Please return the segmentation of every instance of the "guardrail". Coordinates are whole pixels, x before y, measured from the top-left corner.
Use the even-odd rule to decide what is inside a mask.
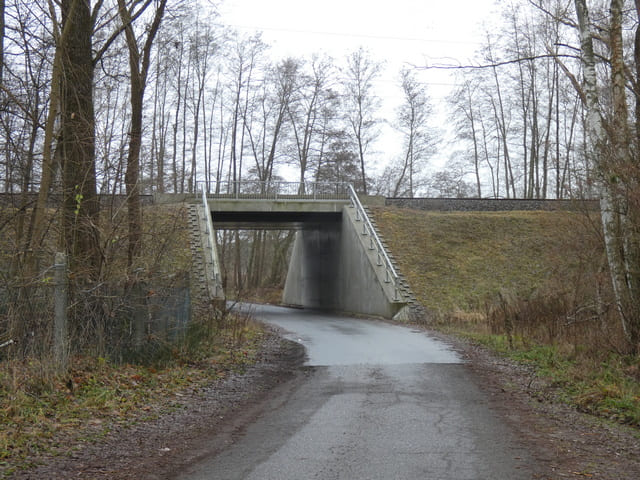
[[[212,266],[212,279],[214,283],[214,298],[217,298],[223,294],[222,290],[220,266],[219,259],[217,253],[216,239],[208,203],[207,194],[203,188],[202,193],[202,199],[206,221],[206,228],[207,244],[205,247],[211,252]]]
[[[385,283],[391,283],[394,289],[394,301],[400,301],[399,294],[400,289],[399,282],[399,277],[383,245],[362,204],[359,199],[355,190],[351,184],[348,184],[349,190],[351,206],[356,209],[356,221],[363,221],[363,235],[369,235],[371,240],[370,249],[373,250],[375,249],[378,257],[377,264],[385,268]]]
[[[300,182],[270,181],[210,182],[198,181],[200,188],[208,197],[231,199],[254,199],[285,200],[289,199],[302,200],[347,200],[349,196],[349,184],[340,182]]]

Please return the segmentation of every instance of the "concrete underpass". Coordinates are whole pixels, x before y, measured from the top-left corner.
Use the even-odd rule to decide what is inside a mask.
[[[216,229],[296,229],[296,234],[283,295],[283,303],[288,305],[391,318],[406,310],[412,299],[407,285],[403,282],[378,235],[368,214],[353,190],[345,188],[336,194],[332,185],[330,194],[316,195],[317,184],[313,184],[313,194],[278,195],[270,191],[269,195],[249,194],[203,194],[201,208],[210,217],[200,222],[204,242],[210,251],[210,258],[205,260],[211,272],[219,271],[214,234],[208,234]],[[222,291],[219,285],[215,290],[219,297]],[[214,273],[208,275],[209,280],[216,278]]]

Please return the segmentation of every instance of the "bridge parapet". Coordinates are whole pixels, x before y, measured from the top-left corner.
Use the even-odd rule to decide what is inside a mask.
[[[350,184],[341,182],[315,182],[259,181],[247,180],[238,182],[199,182],[199,189],[205,192],[207,197],[219,199],[276,200],[348,200],[350,196]]]

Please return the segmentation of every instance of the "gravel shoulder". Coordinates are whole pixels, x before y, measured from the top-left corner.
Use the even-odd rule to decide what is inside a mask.
[[[151,480],[171,478],[181,467],[222,449],[234,440],[253,419],[260,415],[267,397],[284,395],[305,377],[304,350],[301,345],[283,339],[273,330],[267,334],[257,362],[242,373],[235,373],[202,389],[183,392],[175,398],[159,400],[157,419],[125,428],[112,430],[99,442],[70,445],[67,456],[37,459],[44,464],[32,470],[16,473],[12,479],[107,479],[114,480],[137,479]],[[478,384],[489,396],[492,407],[501,414],[530,448],[540,467],[537,479],[590,478],[613,480],[635,480],[640,478],[640,432],[581,413],[557,401],[551,386],[535,376],[530,369],[491,354],[484,348],[439,333],[429,332],[450,345],[464,357]]]

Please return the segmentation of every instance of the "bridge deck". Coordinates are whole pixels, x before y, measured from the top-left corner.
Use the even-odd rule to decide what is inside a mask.
[[[280,199],[233,199],[207,196],[209,208],[212,212],[314,212],[318,213],[325,212],[340,212],[344,206],[349,204],[349,199],[341,199],[329,200],[325,199],[317,200],[300,198]]]
[[[300,198],[278,199],[236,199],[209,197],[208,202],[215,228],[231,228],[254,229],[266,228],[273,229],[286,229],[317,228],[323,224],[340,222],[343,207],[350,203],[347,199],[333,200],[317,200]]]

